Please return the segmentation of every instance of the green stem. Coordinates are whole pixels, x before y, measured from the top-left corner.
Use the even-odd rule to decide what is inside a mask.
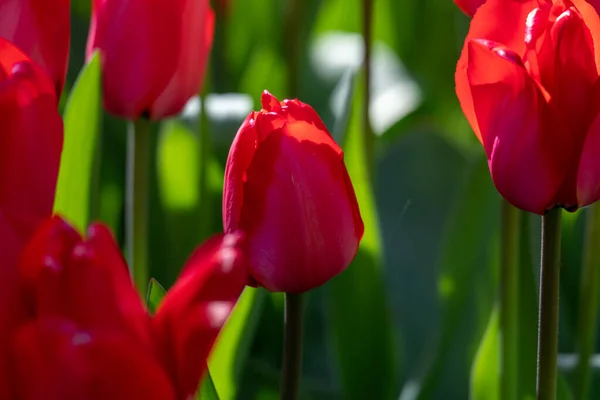
[[[374,171],[374,135],[370,121],[370,107],[371,69],[372,47],[372,31],[373,9],[373,0],[363,0],[363,10],[362,14],[363,18],[363,46],[364,50],[363,71],[363,76],[364,84],[362,116],[363,126],[363,143],[365,150],[366,160],[370,178],[373,179]]]
[[[299,396],[302,362],[303,322],[303,303],[302,294],[286,293],[285,298],[284,345],[283,357],[282,378],[280,397],[281,400],[297,400]]]
[[[149,278],[148,267],[148,197],[150,142],[150,122],[144,119],[139,119],[130,124],[128,142],[126,188],[126,250],[131,273],[138,290],[145,297]]]
[[[561,208],[555,208],[542,217],[542,229],[540,287],[539,318],[538,329],[538,354],[537,377],[537,400],[554,400],[556,396],[557,368],[558,331],[559,309],[559,289],[561,240]]]
[[[199,239],[204,241],[212,232],[212,209],[211,196],[209,184],[209,168],[212,152],[212,139],[210,135],[210,129],[208,116],[206,110],[206,102],[208,89],[205,89],[205,93],[201,98],[200,122],[198,132],[199,181],[198,184],[199,194],[198,211],[200,226]]]
[[[501,355],[501,399],[517,399],[519,392],[519,364],[518,360],[519,350],[519,278],[520,218],[521,212],[507,202],[503,201],[502,208],[501,265],[501,295],[500,320],[502,336]]]
[[[298,97],[301,68],[301,56],[303,49],[302,43],[303,15],[303,7],[305,0],[289,0],[285,24],[285,44],[288,80],[287,96],[290,98]]]
[[[600,243],[600,202],[586,209],[586,226],[585,241],[583,251],[583,261],[580,286],[578,333],[577,347],[578,357],[576,396],[575,398],[583,400],[589,398],[590,371],[589,360],[593,350],[597,327],[598,301],[598,278],[597,270],[600,263],[600,254],[597,250]]]

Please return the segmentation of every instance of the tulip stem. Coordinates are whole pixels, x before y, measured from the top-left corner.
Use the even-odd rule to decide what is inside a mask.
[[[554,208],[542,217],[542,229],[539,314],[538,331],[537,388],[537,400],[554,400],[556,396],[557,368],[558,329],[559,313],[559,288],[561,245],[561,208]]]
[[[302,35],[304,27],[303,20],[303,7],[305,0],[291,0],[287,2],[288,8],[286,16],[285,27],[286,48],[287,52],[286,57],[288,78],[287,79],[288,85],[287,90],[288,92],[287,97],[296,99],[299,95],[299,86],[301,74],[301,61],[303,49]]]
[[[147,230],[148,218],[148,176],[150,149],[150,121],[141,118],[130,124],[128,139],[126,181],[126,248],[130,271],[134,281],[140,293],[145,297],[149,278],[147,260],[148,241]]]
[[[600,203],[596,203],[585,210],[586,214],[586,228],[583,252],[583,261],[580,285],[579,312],[577,350],[578,356],[576,399],[583,400],[589,398],[589,390],[590,376],[589,359],[593,350],[597,326],[598,302],[598,291],[599,277],[596,270],[600,264],[600,254],[597,250],[600,240]]]
[[[284,336],[284,344],[282,374],[282,378],[280,396],[280,400],[297,400],[299,396],[302,362],[303,322],[303,294],[285,293]]]
[[[519,266],[520,220],[521,212],[506,201],[502,201],[501,262],[500,280],[501,294],[500,320],[502,336],[501,355],[501,399],[518,399],[518,392],[519,364],[518,360],[519,350]]]

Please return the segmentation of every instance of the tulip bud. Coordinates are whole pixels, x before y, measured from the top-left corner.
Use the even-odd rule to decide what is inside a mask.
[[[145,114],[153,119],[160,119],[179,113],[188,100],[200,91],[212,40],[214,25],[214,14],[209,5],[209,0],[155,0],[150,7],[146,0],[94,0],[92,18],[87,48],[88,59],[96,48],[100,50],[103,68],[103,88],[105,108],[112,113],[132,120]]]
[[[223,201],[223,219],[225,231],[243,230],[246,235],[251,280],[273,292],[303,292],[321,285],[344,270],[354,258],[364,229],[354,191],[344,163],[342,150],[334,141],[316,112],[309,106],[297,100],[280,101],[266,91],[262,95],[263,110],[249,114],[239,130],[230,150],[226,168]]]
[[[10,305],[19,312],[12,324],[0,325],[0,346],[8,342],[6,349],[0,348],[0,398],[97,399],[187,399],[192,398],[206,369],[207,359],[215,341],[244,287],[247,273],[243,234],[236,233],[215,236],[197,249],[184,268],[182,274],[166,295],[155,316],[149,315],[132,282],[118,246],[107,228],[100,224],[91,225],[85,239],[60,217],[55,216],[43,222],[23,252],[16,282],[12,282],[17,291],[9,291],[14,298]]]

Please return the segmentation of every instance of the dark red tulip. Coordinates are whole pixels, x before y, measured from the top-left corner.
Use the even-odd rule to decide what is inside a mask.
[[[47,73],[52,81],[58,97],[60,97],[65,81],[69,53],[70,37],[70,0],[0,0],[0,36],[7,39],[16,45],[34,61],[40,65]]]
[[[187,399],[194,394],[206,368],[206,361],[214,341],[244,287],[246,273],[241,235],[235,234],[217,236],[200,248],[187,264],[180,278],[166,296],[156,315],[150,317],[131,280],[127,267],[111,234],[104,226],[96,224],[89,228],[85,239],[60,217],[54,217],[43,223],[23,253],[19,270],[17,320],[10,328],[3,326],[0,331],[10,343],[9,360],[10,369],[0,378],[11,383],[12,398],[57,400],[73,398],[126,400],[134,398],[159,399]]]
[[[594,6],[586,1],[489,0],[479,8],[472,21],[456,71],[456,91],[464,112],[486,153],[492,178],[498,191],[513,205],[524,210],[541,214],[554,207],[561,206],[571,211],[600,199],[600,163],[596,154],[600,144],[600,85],[598,80],[600,64],[600,20]]]
[[[471,17],[474,15],[477,10],[486,0],[454,0],[455,4],[467,15]]]
[[[207,0],[155,0],[150,8],[145,0],[94,0],[92,18],[87,47],[88,58],[96,48],[101,51],[103,70],[103,87],[105,108],[112,113],[131,119],[146,115],[153,119],[159,119],[179,113],[187,101],[200,91],[212,42],[214,26],[214,14]]]
[[[249,114],[239,130],[231,147],[226,168],[223,201],[223,220],[226,233],[241,229],[246,233],[251,278],[270,291],[303,292],[321,285],[345,269],[355,256],[364,229],[354,191],[345,166],[342,152],[315,111],[309,106],[297,100],[286,100],[280,102],[265,90],[262,96],[263,110]]]
[[[8,338],[4,327],[14,326],[18,305],[16,300],[17,262],[22,249],[33,234],[38,224],[50,215],[52,211],[63,139],[63,124],[56,106],[57,102],[54,86],[44,71],[11,43],[0,37],[0,236],[0,252],[2,259],[0,266],[0,366],[0,377],[5,376],[7,367],[2,356],[7,349]],[[0,398],[7,398],[7,382],[0,378]]]

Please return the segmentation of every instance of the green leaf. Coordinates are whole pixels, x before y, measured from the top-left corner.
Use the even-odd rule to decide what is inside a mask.
[[[260,316],[266,292],[263,290],[246,287],[218,337],[211,354],[208,364],[213,383],[222,400],[235,400],[240,394],[239,387],[241,375],[246,362]]]
[[[216,389],[209,370],[207,368],[206,374],[201,384],[200,389],[196,397],[199,400],[220,400],[218,393]]]
[[[97,181],[98,177],[94,169],[96,155],[98,151],[101,108],[101,71],[99,54],[97,52],[80,73],[67,103],[64,115],[64,123],[65,127],[64,142],[54,208],[54,212],[59,213],[66,217],[74,226],[83,231],[87,228],[90,217],[90,209],[93,201],[97,201],[98,194]]]
[[[500,342],[499,319],[499,310],[497,305],[493,310],[486,330],[478,350],[472,367],[471,376],[470,400],[498,400],[500,392],[500,384],[499,380],[500,376]]]
[[[192,209],[198,204],[200,196],[198,184],[200,164],[198,158],[198,142],[192,131],[180,121],[172,119],[162,123],[157,152],[158,162],[159,188],[161,199],[166,209],[173,211],[186,210]]]
[[[345,138],[345,160],[356,194],[365,228],[365,232],[356,258],[346,270],[327,284],[328,315],[333,343],[337,358],[341,381],[343,398],[348,400],[370,398],[383,400],[394,398],[397,394],[397,379],[396,352],[394,346],[394,335],[383,276],[380,232],[371,179],[369,174],[361,136],[362,127],[361,110],[364,85],[361,81],[356,91],[348,90],[348,94],[354,101],[346,101],[352,108]]]
[[[166,290],[163,287],[158,281],[151,277],[149,284],[147,298],[147,306],[150,313],[154,314],[166,294]]]
[[[536,388],[537,348],[538,310],[538,300],[535,270],[538,267],[533,263],[532,250],[529,219],[538,217],[525,212],[521,212],[521,242],[520,247],[521,255],[519,273],[519,299],[521,305],[519,309],[519,372],[520,370],[519,389],[522,398],[535,398]],[[537,254],[539,249],[534,249]]]
[[[449,352],[453,347],[460,324],[469,310],[468,298],[478,286],[486,285],[490,310],[492,304],[490,300],[494,295],[493,263],[488,262],[487,253],[491,251],[490,240],[498,231],[498,221],[499,199],[490,179],[486,160],[480,156],[472,165],[445,227],[439,267],[438,290],[442,311],[441,332],[434,345],[431,358],[425,361],[426,365],[423,371],[418,371],[413,379],[420,383],[418,396],[401,397],[425,399],[433,398]],[[477,333],[473,330],[467,333],[476,337]]]

